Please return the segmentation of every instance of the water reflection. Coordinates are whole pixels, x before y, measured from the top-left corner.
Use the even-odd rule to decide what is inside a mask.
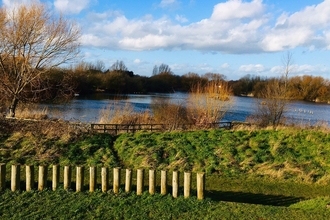
[[[154,99],[168,99],[172,102],[184,104],[187,100],[187,93],[159,94],[158,93],[152,94],[141,94],[117,95],[100,93],[82,97],[78,97],[66,104],[45,104],[40,107],[47,107],[51,116],[59,117],[68,120],[76,120],[86,122],[97,122],[100,118],[100,112],[113,104],[124,106],[126,103],[130,103],[134,107],[134,111],[143,111],[150,109],[150,105]],[[329,125],[330,119],[330,105],[326,104],[297,101],[293,101],[288,104],[287,111],[285,115],[288,119],[292,120],[296,123],[307,123],[314,124],[322,121]],[[255,112],[257,104],[257,99],[246,97],[233,97],[232,106],[223,119],[225,121],[245,121],[247,117],[251,115]]]

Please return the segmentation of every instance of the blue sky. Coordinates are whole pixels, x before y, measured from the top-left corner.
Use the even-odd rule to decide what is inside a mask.
[[[289,51],[294,56],[290,76],[303,75],[312,75],[330,78],[330,0],[180,0],[38,0],[48,5],[51,9],[62,13],[69,18],[75,20],[80,26],[82,31],[81,44],[81,60],[88,62],[104,61],[106,67],[110,67],[116,60],[122,60],[128,68],[136,74],[150,77],[154,65],[166,64],[170,66],[174,74],[181,75],[190,72],[201,74],[209,72],[224,74],[228,80],[238,79],[248,74],[271,77],[283,74],[283,58]],[[4,6],[9,7],[14,3],[26,3],[30,0],[1,0]]]

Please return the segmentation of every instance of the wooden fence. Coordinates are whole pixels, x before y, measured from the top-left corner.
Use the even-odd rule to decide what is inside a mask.
[[[190,130],[192,129],[196,126],[192,124],[179,124],[175,125],[159,124],[91,124],[91,129],[98,132],[117,134],[121,132],[131,132],[133,133],[137,131],[156,131],[175,130]],[[232,122],[214,122],[216,123],[211,123],[206,126],[206,127],[211,128],[222,128],[231,129],[233,125],[232,126]]]
[[[11,165],[10,180],[10,187],[11,191],[22,190],[21,183],[21,165]],[[32,191],[36,185],[35,182],[35,166],[25,165],[25,191]],[[38,166],[37,189],[41,191],[51,186],[47,186],[48,174],[48,166]],[[84,175],[85,171],[83,166],[76,166],[75,185],[75,191],[79,192],[84,190]],[[205,173],[196,173],[196,191],[198,199],[204,199],[205,181]],[[136,191],[137,195],[141,195],[143,193],[145,180],[145,169],[136,169]],[[67,190],[72,188],[72,166],[63,166],[63,188]],[[60,185],[60,165],[52,165],[51,188],[55,191]],[[192,174],[191,172],[184,172],[183,189],[183,194],[186,198],[191,196]],[[109,168],[105,167],[101,167],[101,191],[106,193],[109,189],[109,172]],[[169,193],[168,176],[168,171],[159,171],[161,176],[160,181],[160,192],[163,196]],[[113,168],[113,183],[112,185],[114,193],[119,193],[121,185],[121,168]],[[89,167],[89,191],[94,192],[97,188],[97,167]],[[179,171],[173,171],[172,176],[172,196],[176,199],[179,195]],[[132,192],[132,185],[133,169],[125,169],[125,192]],[[156,170],[149,170],[149,194],[156,194]],[[6,187],[6,164],[0,164],[0,190],[4,190]]]

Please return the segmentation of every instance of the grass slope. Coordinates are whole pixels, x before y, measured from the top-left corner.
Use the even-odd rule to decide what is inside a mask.
[[[209,174],[214,173],[231,176],[242,175],[263,176],[278,179],[292,179],[307,182],[329,183],[330,159],[330,137],[328,133],[319,131],[295,129],[267,130],[242,130],[234,131],[217,129],[219,130],[154,133],[141,132],[133,134],[122,134],[114,141],[114,148],[117,152],[124,166],[131,167],[159,168],[200,171],[205,172]]]

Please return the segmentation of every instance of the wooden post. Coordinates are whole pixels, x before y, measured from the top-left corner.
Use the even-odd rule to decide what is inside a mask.
[[[161,172],[161,193],[162,195],[166,195],[167,193],[167,171],[163,170]]]
[[[59,184],[60,174],[60,166],[58,165],[53,165],[52,174],[52,190],[54,191],[58,188]]]
[[[20,165],[12,165],[11,168],[11,191],[21,190],[20,189]]]
[[[155,194],[156,178],[156,174],[155,170],[149,170],[149,192],[151,195]]]
[[[175,199],[176,198],[178,197],[179,185],[179,172],[177,171],[173,171],[172,182],[172,195]]]
[[[120,182],[120,168],[118,167],[116,168],[114,168],[113,171],[113,192],[117,194],[118,192],[119,194]]]
[[[132,170],[130,169],[126,169],[126,173],[125,184],[125,192],[130,192],[131,190],[132,174]]]
[[[205,182],[205,173],[197,173],[197,199],[201,200],[204,199]]]
[[[101,174],[101,184],[102,192],[107,192],[108,190],[108,185],[109,179],[108,168],[106,167],[102,167]]]
[[[142,195],[143,191],[144,175],[144,170],[142,169],[138,169],[137,172],[137,195]]]
[[[32,165],[26,165],[26,191],[31,191],[33,189],[34,185],[34,166]]]
[[[83,190],[84,180],[84,167],[82,166],[77,166],[76,169],[76,192],[81,192]]]
[[[45,166],[41,166],[40,164],[39,168],[38,181],[38,190],[42,191],[43,190],[46,188],[47,182],[47,167]]]
[[[97,182],[97,168],[95,167],[90,167],[90,182],[89,180],[90,184],[89,189],[90,192],[94,192],[96,188]]]
[[[72,175],[71,166],[65,166],[64,169],[64,181],[63,186],[64,184],[64,189],[67,190],[71,188],[71,177]]]
[[[0,165],[0,190],[4,190],[5,188],[5,187],[6,179],[5,181],[6,175],[6,164],[2,163]]]
[[[186,198],[190,197],[191,183],[191,173],[189,172],[185,172],[184,175],[184,197]]]

